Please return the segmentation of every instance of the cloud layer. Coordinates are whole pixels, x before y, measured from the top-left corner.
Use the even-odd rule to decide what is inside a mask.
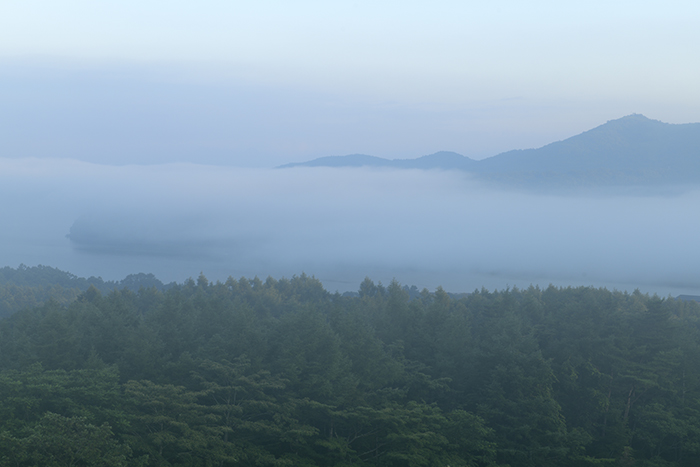
[[[164,281],[179,280],[204,272],[211,279],[257,275],[279,277],[305,272],[321,278],[330,290],[356,290],[364,276],[385,282],[395,278],[403,283],[432,288],[441,285],[454,292],[527,285],[596,285],[629,290],[636,288],[661,294],[700,293],[700,252],[694,246],[700,221],[693,213],[700,200],[700,191],[675,191],[665,195],[595,194],[564,197],[492,190],[459,172],[312,168],[276,170],[250,169],[184,164],[112,167],[58,159],[0,159],[0,191],[5,201],[0,209],[5,227],[0,234],[3,265],[42,264],[63,268],[80,275],[99,275],[106,279],[121,279],[128,273],[153,272]]]

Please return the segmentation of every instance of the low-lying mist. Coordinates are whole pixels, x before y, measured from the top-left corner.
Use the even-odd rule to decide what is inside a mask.
[[[664,194],[595,193],[561,196],[497,190],[471,179],[464,172],[311,168],[285,169],[251,169],[183,164],[114,167],[57,159],[0,159],[0,191],[5,201],[0,209],[4,227],[0,232],[0,266],[45,264],[80,275],[119,279],[131,273],[151,272],[164,281],[181,281],[202,271],[211,280],[223,280],[230,276],[289,277],[303,272],[317,276],[329,290],[356,290],[365,276],[386,283],[395,277],[399,282],[433,289],[439,285],[452,292],[511,286],[585,285],[668,294],[700,293],[700,249],[695,247],[700,220],[695,213],[700,201],[700,190],[670,190]]]

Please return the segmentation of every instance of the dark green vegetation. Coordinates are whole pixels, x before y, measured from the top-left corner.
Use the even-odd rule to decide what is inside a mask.
[[[120,281],[105,281],[99,277],[82,278],[70,273],[46,266],[28,267],[22,264],[16,269],[8,267],[0,268],[0,318],[7,316],[21,309],[41,305],[48,300],[52,300],[60,304],[66,305],[74,301],[80,294],[92,286],[103,293],[108,293],[116,289],[120,290],[125,288],[135,292],[142,287],[148,288],[153,287],[162,292],[175,284],[164,284],[152,274],[132,274]]]
[[[0,466],[116,466],[120,465],[185,466],[271,465],[308,466],[596,466],[696,466],[700,455],[700,306],[695,302],[585,288],[478,291],[455,300],[442,290],[410,294],[395,282],[386,287],[364,280],[356,297],[329,294],[317,280],[304,275],[287,280],[230,279],[225,283],[209,283],[204,276],[161,291],[152,286],[101,293],[94,284],[69,303],[67,296],[16,312],[0,321]]]
[[[452,152],[441,152],[416,159],[402,159],[390,160],[364,155],[354,155],[322,158],[304,163],[283,165],[282,168],[299,166],[312,167],[357,167],[361,166],[424,169],[463,170],[471,173],[479,179],[515,187],[544,188],[673,184],[696,184],[700,182],[700,123],[684,124],[671,124],[649,119],[641,115],[633,114],[607,123],[576,136],[535,149],[515,150],[477,161]]]

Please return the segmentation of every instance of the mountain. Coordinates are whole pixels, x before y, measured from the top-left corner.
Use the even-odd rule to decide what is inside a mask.
[[[478,172],[494,179],[504,178],[508,175],[520,178],[555,177],[562,181],[575,181],[602,184],[692,183],[700,181],[700,123],[680,124],[671,124],[649,119],[641,115],[633,114],[607,123],[576,136],[535,149],[509,151],[479,162]]]
[[[331,156],[323,157],[307,162],[286,164],[278,167],[279,168],[306,167],[359,167],[368,166],[373,167],[388,166],[392,166],[392,161],[378,157],[360,154],[352,154],[354,155],[338,156]]]
[[[640,185],[674,183],[700,183],[700,123],[671,124],[653,120],[637,113],[606,123],[583,133],[536,149],[514,150],[478,161],[450,152],[441,152],[416,159],[400,159],[390,160],[369,156],[356,155],[324,158],[300,164],[289,164],[282,167],[305,166],[353,167],[366,166],[381,166],[399,168],[440,169],[457,169],[471,172],[481,179],[513,185]]]
[[[319,158],[308,162],[285,164],[277,168],[307,167],[388,167],[410,169],[408,168],[423,169],[438,169],[449,170],[453,169],[470,170],[474,168],[477,161],[453,152],[443,151],[432,154],[415,159],[395,159],[391,160],[368,155],[356,154],[344,156],[331,156]]]

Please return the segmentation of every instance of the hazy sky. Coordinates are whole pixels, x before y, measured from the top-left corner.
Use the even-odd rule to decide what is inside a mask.
[[[68,157],[113,164],[179,161],[266,167],[328,155],[363,153],[392,158],[410,158],[449,149],[477,159],[509,149],[535,147],[585,131],[608,120],[635,113],[672,123],[700,121],[700,27],[700,3],[687,1],[491,2],[316,2],[148,1],[30,1],[0,3],[0,134],[4,156]]]

